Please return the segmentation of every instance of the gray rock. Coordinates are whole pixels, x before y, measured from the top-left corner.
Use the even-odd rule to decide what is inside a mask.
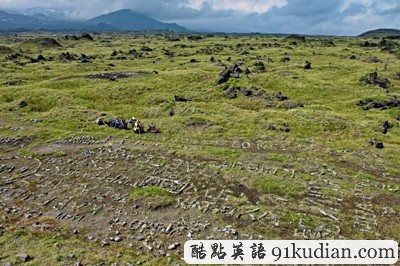
[[[25,262],[29,260],[30,258],[30,256],[28,254],[24,253],[20,253],[17,255],[17,259],[18,257],[21,261]]]
[[[173,244],[172,244],[169,246],[168,247],[169,250],[174,250],[178,248],[179,247],[179,243],[175,243]]]
[[[104,246],[108,246],[109,244],[107,241],[103,240],[101,242],[101,246],[104,247]]]
[[[141,235],[136,238],[138,239],[136,240],[141,241],[145,239],[145,237]]]
[[[169,234],[171,232],[172,228],[172,224],[169,224],[165,231],[166,234]]]
[[[32,227],[35,228],[41,228],[41,226],[39,222],[37,220],[33,225],[32,223]]]

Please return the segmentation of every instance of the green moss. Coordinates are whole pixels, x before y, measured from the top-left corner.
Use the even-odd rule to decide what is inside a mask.
[[[371,181],[376,179],[377,178],[373,175],[365,173],[360,173],[358,176],[361,178],[369,180],[371,180]]]
[[[286,195],[295,197],[299,197],[304,196],[304,190],[298,185],[294,183],[290,183],[270,177],[263,177],[258,179],[255,183],[255,187],[259,188],[265,193],[282,195]]]
[[[135,200],[139,197],[172,197],[172,194],[165,189],[165,188],[154,186],[150,186],[146,187],[134,188],[130,195],[128,199],[131,200]]]
[[[27,253],[30,258],[24,265],[39,266],[45,262],[49,265],[60,265],[73,264],[79,261],[84,264],[101,263],[111,264],[116,263],[123,264],[130,263],[139,258],[134,252],[117,245],[110,249],[103,248],[95,243],[91,243],[75,237],[68,237],[64,235],[55,236],[48,233],[33,233],[23,230],[4,232],[0,231],[1,260],[5,263],[9,262],[13,265],[18,265],[22,262],[17,258],[17,254],[22,253]]]
[[[298,225],[300,222],[301,219],[301,225],[315,228],[322,224],[323,222],[320,218],[312,215],[300,214],[290,211],[284,215],[283,220],[289,223],[294,225]]]
[[[300,178],[306,181],[310,181],[314,179],[314,178],[313,176],[309,174],[302,173],[298,175]]]
[[[31,158],[40,158],[41,156],[40,154],[36,152],[31,150],[28,148],[22,148],[18,150],[18,155],[19,155]]]
[[[211,155],[221,156],[226,157],[236,157],[241,155],[243,153],[239,150],[238,150],[227,148],[223,148],[207,146],[206,147],[202,147],[202,149]]]
[[[285,154],[272,153],[268,153],[268,159],[272,161],[282,162],[288,159],[288,156]]]

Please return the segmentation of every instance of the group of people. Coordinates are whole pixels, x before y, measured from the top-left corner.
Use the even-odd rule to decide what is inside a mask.
[[[96,119],[96,124],[99,125],[107,125],[107,126],[122,130],[129,129],[133,129],[134,133],[140,134],[145,133],[144,125],[140,122],[140,120],[134,117],[128,120],[129,119],[123,119],[119,117],[115,117],[117,118],[110,118],[107,120],[104,118],[100,118]],[[150,122],[150,124],[147,131],[149,133],[161,133],[160,129],[156,128],[154,124]]]

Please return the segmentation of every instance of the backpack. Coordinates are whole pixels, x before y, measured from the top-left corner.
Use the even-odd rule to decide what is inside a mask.
[[[99,125],[105,125],[106,124],[104,120],[102,118],[98,118],[97,120],[96,118],[96,124]]]
[[[115,123],[116,123],[115,119],[111,118],[108,120],[108,123],[109,127],[115,127]]]

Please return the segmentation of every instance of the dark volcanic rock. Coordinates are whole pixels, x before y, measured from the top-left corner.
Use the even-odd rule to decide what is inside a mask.
[[[361,79],[362,86],[363,85],[365,85],[372,84],[380,87],[386,89],[390,86],[390,82],[387,78],[379,77],[377,71],[375,70],[369,74],[365,77]]]
[[[375,56],[369,58],[368,57],[367,62],[372,63],[382,63],[382,60],[381,60]]]
[[[12,61],[16,59],[17,59],[17,58],[22,56],[22,54],[18,53],[13,53],[15,54],[10,54],[5,57],[6,60],[8,60]]]
[[[203,39],[202,38],[202,36],[197,35],[194,35],[186,37],[189,39],[187,40],[190,40],[195,41]]]
[[[142,51],[147,52],[152,52],[153,50],[153,49],[147,46],[142,46],[141,49]]]
[[[290,132],[290,129],[288,125],[283,125],[285,126],[280,129],[280,130],[284,132]]]
[[[386,121],[382,121],[381,124],[381,131],[383,134],[387,134],[388,130],[394,126],[390,124],[389,121],[385,120]]]
[[[30,58],[30,62],[33,63],[37,63],[43,61],[47,61],[47,59],[42,55],[40,55],[36,58]]]
[[[305,64],[304,69],[308,70],[311,69],[311,62],[307,61],[306,62],[306,66]]]
[[[40,61],[34,58],[30,58],[30,63],[37,63]]]
[[[390,100],[386,101],[386,100],[377,101],[371,100],[360,100],[357,104],[357,105],[362,106],[364,110],[375,109],[385,110],[388,109],[398,107],[400,106],[400,103],[396,96],[393,96]]]
[[[42,61],[47,61],[45,57],[43,55],[39,55],[37,58],[37,60]]]
[[[166,37],[167,40],[171,42],[178,42],[181,40],[179,38],[175,37]]]
[[[135,59],[136,58],[141,58],[143,55],[143,53],[140,53],[135,50],[137,49],[133,49],[131,50],[126,54],[131,55],[133,55]],[[171,56],[172,58],[173,54],[173,52]]]
[[[229,99],[232,99],[237,98],[237,94],[238,88],[230,87],[225,91],[225,97]]]
[[[61,47],[63,46],[54,39],[52,38],[39,38],[33,41],[34,42],[35,42],[42,46],[51,47]]]
[[[175,101],[180,102],[186,102],[189,100],[185,97],[180,95],[175,95],[174,98]]]
[[[384,147],[384,144],[381,142],[377,142],[376,144],[376,148],[381,149],[385,148]]]
[[[11,86],[13,86],[20,85],[24,83],[24,81],[20,80],[9,80],[11,81],[7,81],[3,83],[2,84],[2,85]]]
[[[373,84],[382,88],[387,89],[389,87],[390,83],[390,81],[386,78],[382,78],[378,77],[380,78],[375,79]]]
[[[304,104],[300,103],[285,103],[284,106],[286,109],[295,109],[300,107],[304,107]]]
[[[83,40],[95,41],[94,40],[94,39],[90,34],[86,33],[82,33],[80,36],[72,35],[65,35],[64,39],[67,40],[72,40],[76,41],[84,39]]]
[[[279,92],[275,94],[274,93],[274,98],[279,101],[284,101],[288,99],[288,97],[281,94],[283,93]]]
[[[392,78],[396,80],[400,80],[400,72],[398,72],[394,74],[393,73]]]
[[[220,73],[216,83],[218,85],[225,83],[229,80],[230,77],[234,77],[238,78],[240,77],[240,73],[244,72],[242,71],[237,63],[235,63],[230,67],[224,70]]]
[[[293,42],[299,41],[297,42],[305,42],[306,40],[307,39],[303,36],[298,35],[294,34],[290,35],[284,38],[287,40],[289,40]]]
[[[263,62],[259,61],[255,63],[254,62],[254,67],[253,72],[260,73],[264,73],[266,69],[266,68]]]
[[[284,57],[282,58],[281,58],[280,62],[289,62],[290,60],[290,58],[288,57]]]
[[[360,44],[361,47],[377,47],[378,45],[376,43],[372,43],[368,41],[365,42]]]
[[[63,52],[59,57],[60,60],[65,60],[72,61],[77,60],[77,55],[73,54],[71,54],[68,52]]]
[[[89,41],[94,41],[94,39],[91,35],[87,33],[83,33],[79,38],[80,40],[82,39],[91,40]]]
[[[244,87],[240,89],[241,93],[245,96],[249,97],[253,95],[253,91],[248,89]]]
[[[24,101],[21,101],[19,104],[19,108],[23,108],[29,105]]]

